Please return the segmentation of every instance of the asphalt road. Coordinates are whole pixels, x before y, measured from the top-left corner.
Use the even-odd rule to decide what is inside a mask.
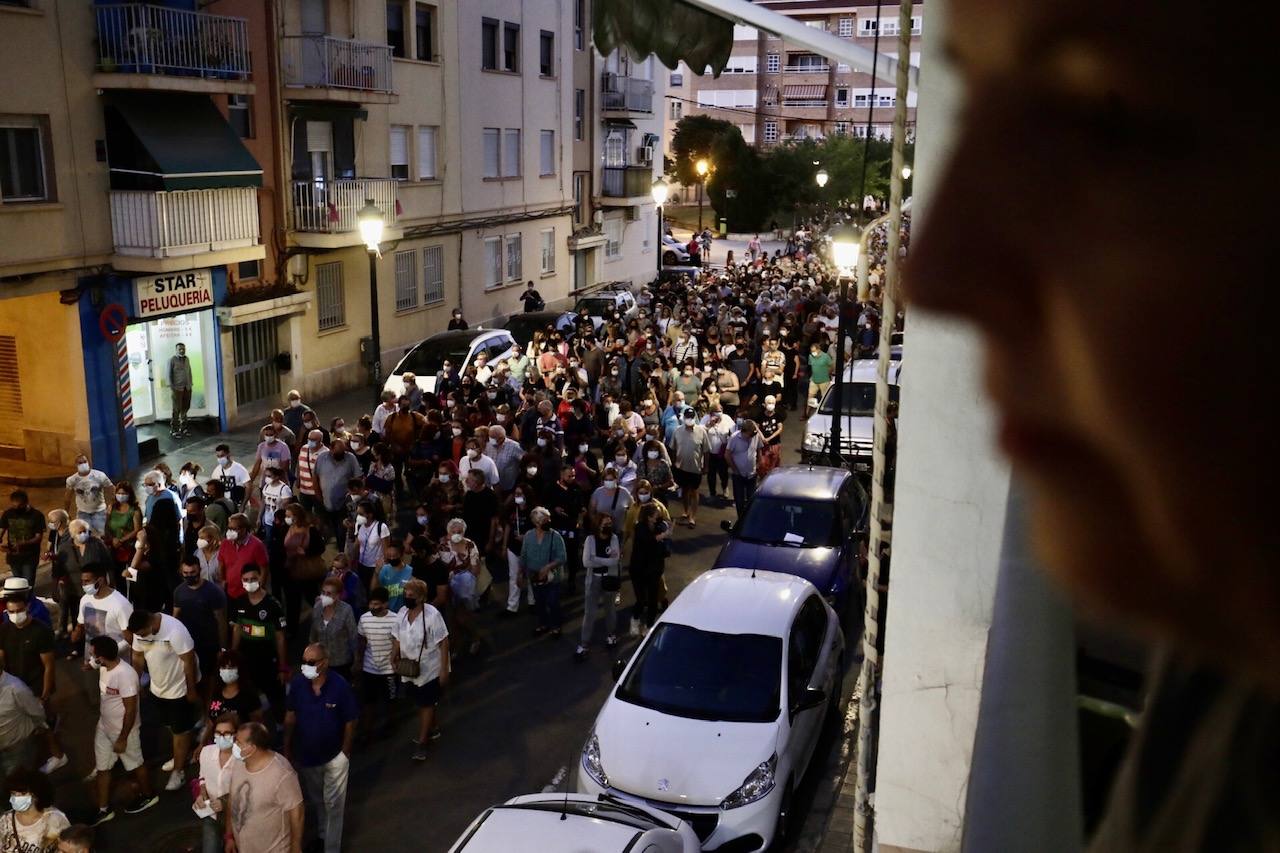
[[[559,641],[532,635],[533,618],[499,619],[494,604],[480,613],[480,625],[489,635],[489,649],[476,659],[462,659],[439,712],[444,736],[433,744],[428,762],[412,763],[409,739],[415,727],[406,710],[388,738],[356,746],[348,792],[344,848],[352,851],[384,848],[389,844],[413,850],[445,851],[484,807],[524,793],[571,789],[580,749],[607,691],[612,687],[611,658],[598,644],[586,661],[577,664],[572,656],[581,622],[581,595],[572,595],[565,601],[565,634]],[[91,764],[90,738],[96,698],[78,664],[61,662],[57,705],[71,723],[61,727],[72,764],[56,774],[58,805],[75,821],[91,814],[87,788],[79,781]],[[160,804],[141,816],[119,815],[99,831],[103,849],[168,852],[199,848],[198,827],[186,791],[163,795]],[[666,572],[671,598],[712,563],[725,538],[718,522],[736,517],[731,504],[702,506],[697,529],[678,528]],[[835,725],[824,733],[814,766],[797,796],[796,827],[803,826],[811,802],[824,800],[824,790],[840,777],[846,764],[850,713],[844,713],[844,737]],[[157,766],[169,755],[162,733],[144,728],[144,750],[156,766],[155,779],[165,781]],[[798,420],[792,417],[786,462],[795,462],[801,437]],[[856,648],[856,613],[845,618],[849,650]],[[116,789],[117,803],[123,804],[130,792],[123,782]],[[630,653],[638,640],[625,637],[619,652]],[[857,672],[849,672],[844,681],[846,702]],[[791,849],[807,849],[806,840],[800,832]],[[624,584],[623,604],[631,604],[630,584]]]

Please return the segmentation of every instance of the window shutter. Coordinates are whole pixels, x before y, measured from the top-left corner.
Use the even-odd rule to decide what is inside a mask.
[[[390,162],[394,165],[400,165],[407,164],[409,159],[408,150],[407,128],[403,126],[391,126],[390,131]]]
[[[436,127],[419,127],[418,132],[418,177],[425,179],[437,177],[436,166]]]
[[[306,130],[307,152],[332,152],[332,130],[330,122],[320,121],[306,121]]]

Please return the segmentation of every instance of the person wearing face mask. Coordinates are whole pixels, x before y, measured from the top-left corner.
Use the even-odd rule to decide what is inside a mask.
[[[329,451],[319,454],[315,462],[314,471],[326,526],[335,538],[337,548],[341,553],[345,548],[347,530],[342,523],[346,516],[346,506],[345,501],[348,481],[362,475],[359,463],[354,453],[350,452],[346,440],[335,439]]]
[[[201,822],[202,834],[202,853],[224,853],[225,818],[230,775],[234,763],[232,748],[236,731],[240,723],[240,717],[234,712],[225,712],[213,720],[211,743],[203,747],[199,754],[199,775],[197,791],[192,808]]]
[[[209,581],[202,574],[199,561],[193,557],[183,562],[181,569],[182,582],[173,592],[174,616],[187,630],[193,640],[196,660],[203,681],[206,686],[216,674],[218,653],[227,643],[227,600],[225,594],[217,584]]]
[[[205,492],[200,480],[202,468],[197,462],[189,461],[182,465],[179,472],[178,489],[178,499],[184,503],[193,495],[204,498]]]
[[[265,470],[261,491],[262,501],[262,509],[259,519],[259,533],[269,552],[274,544],[277,525],[276,516],[287,500],[293,497],[293,492],[287,481],[285,474],[286,469],[272,465]]]
[[[0,553],[4,554],[12,575],[34,582],[40,560],[41,544],[46,528],[45,515],[30,505],[26,490],[16,489],[10,494],[9,506],[0,516]]]
[[[672,440],[674,467],[673,476],[680,490],[684,513],[679,520],[691,528],[695,528],[699,497],[699,490],[706,465],[706,457],[709,451],[710,441],[706,428],[697,423],[696,414],[692,408],[686,408],[682,414],[682,426],[675,430]]]
[[[85,567],[93,565],[113,566],[114,562],[111,553],[102,540],[94,534],[88,523],[78,518],[68,521],[65,535],[60,536],[60,543],[52,564],[52,574],[58,590],[63,622],[68,628],[72,623],[72,615],[78,610],[81,592],[75,581]]]
[[[98,675],[99,716],[94,736],[94,798],[99,809],[92,825],[96,826],[116,817],[110,806],[112,770],[118,761],[131,776],[138,792],[136,799],[124,811],[129,814],[137,814],[154,806],[159,800],[151,788],[150,773],[144,763],[140,739],[140,681],[138,672],[120,657],[120,648],[115,638],[101,635],[93,638],[89,646],[88,662]]]
[[[369,593],[369,610],[361,615],[357,626],[358,644],[355,658],[359,663],[360,686],[362,703],[360,727],[363,737],[369,737],[375,730],[383,735],[389,725],[391,707],[398,695],[398,681],[391,663],[392,636],[397,626],[397,615],[391,612],[388,605],[388,595],[386,589],[375,589]]]
[[[151,700],[148,713],[154,715],[151,725],[159,725],[170,730],[172,737],[172,759],[161,769],[173,769],[164,790],[169,791],[180,789],[185,781],[185,767],[191,752],[192,734],[197,726],[202,705],[194,640],[180,620],[166,614],[137,609],[129,617],[128,627],[133,634],[132,647],[132,661],[135,669],[149,674]]]
[[[230,601],[231,648],[240,654],[242,671],[248,675],[251,682],[268,695],[274,712],[279,713],[283,696],[283,685],[288,681],[289,671],[286,654],[285,631],[287,626],[283,606],[264,589],[261,571],[256,565],[244,566],[242,577],[244,594]]]
[[[615,531],[621,530],[628,510],[634,502],[632,495],[627,489],[620,487],[617,472],[611,468],[606,468],[601,477],[601,485],[593,491],[586,505],[587,517],[597,518],[604,513],[613,519]]]
[[[523,451],[519,443],[508,438],[506,430],[501,426],[495,425],[488,428],[489,442],[484,452],[495,463],[498,473],[498,489],[504,492],[510,492],[521,472]]]
[[[664,498],[674,488],[675,483],[670,464],[670,458],[665,446],[657,439],[649,439],[640,450],[641,459],[636,468],[636,481],[631,484],[631,493],[636,494],[640,479],[647,481],[651,488]]]
[[[405,585],[405,606],[396,616],[396,625],[391,637],[392,643],[390,661],[393,671],[398,673],[403,689],[418,711],[418,730],[412,760],[426,761],[428,743],[440,736],[440,730],[434,726],[437,707],[442,689],[448,685],[451,675],[450,639],[444,619],[437,609],[425,601],[428,592],[425,582],[415,578]]]
[[[507,607],[499,616],[509,618],[518,613],[521,597],[523,591],[531,608],[534,604],[534,594],[522,572],[520,554],[524,536],[533,526],[530,514],[535,505],[525,485],[516,485],[503,508],[503,519],[500,535],[505,547],[508,575]]]
[[[343,589],[340,579],[331,576],[324,580],[314,606],[310,627],[309,642],[321,644],[325,649],[330,669],[350,682],[357,638],[357,627],[353,608],[342,599]]]
[[[605,647],[611,649],[617,645],[615,598],[621,587],[621,544],[615,532],[612,516],[600,515],[594,521],[594,532],[586,536],[582,551],[582,564],[586,573],[584,584],[584,615],[579,644],[574,652],[575,661],[585,660],[594,634],[597,612],[602,603],[604,608]]]
[[[71,656],[79,656],[81,641],[85,642],[84,651],[86,658],[84,666],[88,668],[89,644],[95,637],[106,636],[116,643],[132,643],[132,633],[128,627],[128,620],[133,611],[133,605],[126,597],[112,587],[108,579],[108,563],[94,563],[82,567],[78,577],[81,593],[77,610],[76,622],[71,641],[73,651]]]
[[[619,444],[614,447],[612,455],[606,465],[606,471],[612,471],[616,474],[621,488],[633,493],[635,483],[638,478],[638,472],[637,467],[631,458],[632,451],[628,452],[630,448],[625,444]]]
[[[213,682],[205,712],[206,726],[205,744],[211,742],[211,733],[214,729],[213,723],[224,714],[235,713],[241,721],[264,722],[263,696],[246,674],[242,675],[239,653],[229,649],[218,654]]]
[[[497,557],[501,556],[501,525],[500,502],[498,495],[483,473],[477,469],[473,469],[468,475],[466,492],[464,495],[461,516],[466,525],[467,530],[473,531],[473,536],[482,554]]]
[[[399,611],[403,605],[403,586],[412,576],[411,567],[403,560],[403,542],[399,539],[390,539],[384,550],[384,561],[374,576],[372,584],[373,588],[386,588],[389,595],[389,605],[392,611]]]
[[[537,626],[534,631],[535,635],[549,633],[552,638],[558,638],[561,634],[562,618],[560,608],[561,585],[564,578],[564,567],[567,555],[563,538],[550,527],[550,513],[546,508],[539,506],[530,511],[530,520],[534,527],[523,535],[519,561],[521,573],[534,593]]]
[[[781,446],[784,424],[784,417],[778,409],[775,396],[766,396],[764,400],[764,411],[758,424],[762,448],[760,461],[757,467],[757,476],[762,478],[781,463]]]
[[[734,427],[733,420],[723,413],[719,403],[713,405],[707,415],[702,420],[702,425],[707,431],[709,441],[706,456],[708,484],[710,497],[718,502],[727,501],[729,494],[729,470],[725,455],[725,447]]]
[[[229,498],[233,505],[239,506],[244,500],[246,496],[246,488],[251,479],[249,472],[240,462],[234,460],[228,444],[218,444],[215,449],[215,457],[216,463],[212,475],[222,482],[225,497]]]
[[[39,700],[45,711],[46,724],[45,739],[49,752],[49,757],[40,768],[43,773],[51,773],[67,764],[68,760],[54,731],[58,719],[52,708],[51,703],[56,684],[56,673],[54,661],[54,635],[45,612],[45,622],[30,613],[32,598],[29,589],[16,588],[9,590],[9,581],[26,582],[21,578],[6,579],[4,620],[0,624],[0,662],[4,670],[20,679]]]
[[[263,490],[269,483],[267,479],[273,468],[276,472],[274,477],[283,483],[283,472],[289,471],[292,460],[292,453],[288,445],[278,437],[277,432],[271,423],[262,430],[263,438],[256,450],[254,464],[250,472],[250,480]]]
[[[359,712],[355,695],[347,679],[331,668],[325,647],[322,643],[313,643],[304,649],[299,674],[295,675],[290,685],[284,728],[283,749],[285,756],[296,765],[310,813],[314,818],[317,847],[328,853],[340,853],[350,760]]]
[[[458,469],[450,459],[440,463],[436,480],[428,486],[424,498],[429,510],[429,531],[433,539],[444,535],[446,521],[461,512],[464,496],[464,490],[459,478]]]
[[[374,576],[385,562],[385,550],[390,542],[390,528],[382,519],[380,506],[367,499],[363,499],[357,505],[354,531],[355,535],[353,544],[357,565],[357,570],[366,589],[371,587]]]
[[[577,483],[574,467],[566,464],[560,471],[560,475],[547,491],[546,504],[551,513],[551,527],[565,540],[567,555],[565,574],[564,594],[571,595],[575,589],[575,582],[580,564],[583,520],[587,494]]]
[[[266,727],[258,723],[241,723],[232,745],[232,767],[229,780],[227,817],[224,839],[226,853],[295,853],[302,850],[305,819],[304,801],[297,774],[286,758],[271,749],[272,738]]]
[[[90,527],[100,535],[105,531],[107,508],[107,498],[113,487],[112,481],[104,472],[91,467],[89,459],[85,454],[78,454],[75,459],[76,472],[66,478],[64,502],[64,508],[69,514],[74,513],[76,517],[89,523]]]
[[[205,508],[205,499],[199,496],[191,495],[184,503],[185,512],[181,524],[181,538],[180,554],[182,560],[193,558],[196,548],[196,543],[201,529],[208,524]]]
[[[329,453],[324,431],[318,429],[310,429],[296,454],[296,495],[300,503],[310,512],[317,512],[321,506],[321,490],[316,471],[319,458]]]
[[[6,775],[5,785],[9,793],[10,810],[0,815],[0,850],[4,853],[54,853],[58,846],[59,835],[70,826],[69,820],[60,810],[53,806],[54,796],[53,786],[44,775],[25,769],[19,769]]]
[[[299,440],[306,435],[308,428],[304,425],[309,416],[314,423],[316,416],[314,411],[302,401],[302,395],[295,389],[288,391],[287,400],[287,406],[283,412],[283,423]]]
[[[459,474],[466,478],[473,469],[480,472],[490,486],[496,486],[499,482],[499,474],[497,466],[493,459],[483,454],[484,444],[476,437],[466,438],[465,451],[459,466]]]
[[[229,517],[227,531],[218,549],[218,560],[221,565],[226,594],[231,601],[245,594],[241,578],[244,567],[251,565],[258,567],[262,572],[269,563],[268,552],[262,540],[252,534],[248,517],[240,512]]]

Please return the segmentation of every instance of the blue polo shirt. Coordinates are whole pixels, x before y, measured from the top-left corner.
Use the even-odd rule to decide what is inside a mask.
[[[359,717],[359,708],[351,687],[342,676],[330,670],[318,695],[313,689],[311,681],[301,674],[295,675],[289,685],[287,709],[296,715],[293,742],[295,759],[302,767],[313,767],[325,764],[331,760],[342,750],[345,725]]]

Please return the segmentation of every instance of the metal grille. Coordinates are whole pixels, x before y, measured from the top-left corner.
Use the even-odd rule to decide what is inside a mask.
[[[431,246],[423,249],[423,303],[428,304],[445,300],[444,299],[443,246]]]
[[[267,398],[273,398],[279,395],[279,372],[274,361],[278,352],[278,325],[275,319],[266,319],[232,327],[234,358],[234,371],[237,405],[243,405]]]
[[[395,252],[395,301],[397,311],[410,310],[418,307],[418,298],[416,250]]]
[[[339,327],[345,324],[345,291],[342,278],[342,261],[316,265],[317,284],[316,288],[318,312],[318,329],[322,331]]]
[[[19,372],[16,338],[12,336],[0,335],[0,445],[9,445],[20,446],[24,444],[23,425],[23,410]]]

